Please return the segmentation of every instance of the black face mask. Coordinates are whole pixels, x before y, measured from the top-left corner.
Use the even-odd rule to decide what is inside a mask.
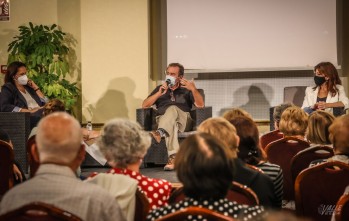
[[[326,83],[326,81],[325,77],[315,76],[314,77],[314,81],[317,86],[321,86],[325,81]]]

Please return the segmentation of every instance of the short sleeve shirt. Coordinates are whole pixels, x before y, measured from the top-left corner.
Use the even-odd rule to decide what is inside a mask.
[[[163,115],[168,107],[172,105],[175,105],[183,111],[185,112],[189,112],[191,110],[194,103],[194,98],[191,91],[190,91],[185,88],[180,87],[172,91],[169,88],[166,93],[159,97],[155,103],[156,106],[158,110],[158,115]],[[152,96],[153,95],[158,92],[161,85],[159,85],[154,89],[148,97]],[[173,92],[174,100],[173,102],[171,99],[171,92]]]

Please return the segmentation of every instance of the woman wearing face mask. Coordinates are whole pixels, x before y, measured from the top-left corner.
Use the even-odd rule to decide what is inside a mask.
[[[41,114],[42,106],[46,103],[47,99],[41,91],[39,87],[32,80],[28,79],[27,74],[26,65],[21,62],[15,61],[10,64],[7,69],[7,72],[5,76],[5,84],[1,87],[0,102],[1,112],[31,112],[31,125],[34,126],[40,118]]]
[[[349,108],[349,101],[347,96],[342,85],[336,69],[332,63],[328,62],[322,62],[314,67],[314,71],[315,75],[314,78],[315,86],[306,88],[305,96],[302,107],[305,111],[309,114],[316,110],[324,110],[333,113],[333,107],[340,107]]]

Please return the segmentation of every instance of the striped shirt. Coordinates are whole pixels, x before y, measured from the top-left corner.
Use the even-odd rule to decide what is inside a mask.
[[[280,208],[283,197],[283,174],[282,170],[279,165],[268,163],[270,162],[265,162],[261,161],[258,165],[254,165],[257,167],[261,169],[264,173],[270,177],[274,184],[275,195],[280,203]]]

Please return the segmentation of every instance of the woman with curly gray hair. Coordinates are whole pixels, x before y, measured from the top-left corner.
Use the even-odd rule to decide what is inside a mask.
[[[102,130],[101,135],[97,142],[97,144],[107,160],[108,160],[109,165],[113,167],[108,173],[117,174],[124,174],[138,181],[138,186],[146,195],[152,209],[166,205],[171,191],[171,185],[168,181],[149,178],[141,174],[140,173],[139,168],[142,162],[144,156],[151,143],[151,138],[149,134],[142,129],[140,125],[135,122],[125,119],[113,119],[105,124]]]

